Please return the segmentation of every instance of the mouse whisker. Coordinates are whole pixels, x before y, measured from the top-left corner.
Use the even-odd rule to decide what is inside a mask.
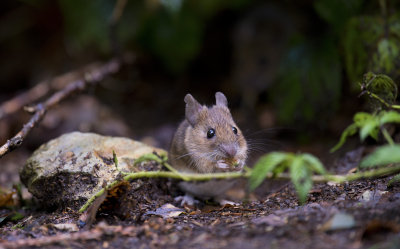
[[[187,153],[175,158],[176,159],[181,159],[181,158],[195,154],[194,152],[189,152],[191,153]]]

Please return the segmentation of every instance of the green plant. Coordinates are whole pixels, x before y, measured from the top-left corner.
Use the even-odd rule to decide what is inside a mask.
[[[378,141],[379,130],[388,144],[379,147],[372,153],[363,159],[360,163],[360,168],[382,167],[388,165],[398,165],[400,162],[400,144],[395,144],[389,133],[385,127],[385,124],[390,123],[400,123],[400,113],[394,110],[388,111],[380,109],[386,108],[391,109],[400,109],[400,106],[394,104],[397,97],[398,87],[389,76],[381,74],[376,75],[376,74],[370,72],[364,75],[364,79],[361,85],[362,94],[366,94],[369,98],[376,110],[373,114],[363,112],[359,112],[354,115],[354,123],[348,126],[343,132],[337,145],[330,150],[333,152],[340,148],[345,142],[347,137],[353,135],[359,131],[361,141],[362,141],[369,136]],[[400,181],[400,174],[398,174],[389,181],[389,186],[396,182]]]
[[[394,104],[397,97],[397,93],[398,89],[397,86],[391,78],[386,75],[380,74],[376,74],[369,72],[364,74],[363,81],[360,85],[361,89],[361,95],[367,95],[369,100],[373,105],[376,111],[372,114],[364,112],[359,112],[354,115],[353,124],[349,125],[343,132],[339,141],[331,150],[331,153],[339,149],[345,142],[347,138],[359,132],[361,141],[363,141],[369,136],[376,140],[378,140],[379,131],[381,131],[383,136],[389,144],[393,145],[394,143],[384,125],[388,123],[400,123],[400,113],[394,110],[390,111],[382,110],[383,108],[400,109],[400,106]]]
[[[374,13],[366,15],[360,15],[354,16],[348,20],[347,24],[343,28],[344,31],[341,40],[344,52],[344,59],[347,75],[350,82],[355,82],[362,76],[363,72],[371,70],[389,75],[397,80],[400,76],[399,65],[398,58],[400,50],[399,43],[400,31],[399,27],[400,23],[399,14],[394,3],[385,3],[390,1],[380,0],[380,13]]]
[[[349,125],[343,132],[339,141],[331,150],[331,152],[334,152],[340,148],[346,141],[347,137],[351,136],[355,134],[359,131],[360,136],[360,140],[363,141],[369,136],[376,140],[378,140],[379,131],[381,131],[384,137],[388,143],[393,144],[393,142],[388,132],[384,126],[384,124],[389,123],[400,123],[400,113],[393,111],[382,111],[377,114],[372,114],[364,112],[359,112],[355,114],[353,120],[354,120],[353,124]]]
[[[253,169],[249,180],[250,184],[250,190],[253,190],[261,184],[263,180],[267,177],[268,173],[272,173],[277,175],[288,169],[289,169],[291,180],[294,185],[301,203],[305,202],[307,198],[307,195],[313,184],[311,176],[313,172],[324,175],[326,171],[320,160],[310,154],[298,154],[278,152],[273,152],[262,157],[255,165]]]

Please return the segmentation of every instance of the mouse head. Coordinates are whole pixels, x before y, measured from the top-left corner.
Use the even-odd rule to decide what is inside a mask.
[[[219,92],[215,93],[216,104],[211,107],[207,107],[200,104],[189,94],[185,95],[186,111],[185,109],[186,119],[191,127],[187,131],[185,143],[189,152],[198,155],[202,159],[215,163],[215,167],[222,169],[241,170],[247,157],[247,144],[241,131],[233,120],[228,105],[227,99],[223,93]]]

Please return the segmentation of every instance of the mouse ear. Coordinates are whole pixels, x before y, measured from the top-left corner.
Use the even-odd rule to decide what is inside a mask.
[[[216,105],[224,106],[227,107],[228,105],[227,99],[223,93],[221,92],[216,92],[215,96],[216,100]]]
[[[197,122],[199,116],[200,110],[201,112],[202,107],[194,98],[191,94],[187,94],[184,99],[185,104],[186,102],[185,114],[186,118],[191,125],[194,126]]]

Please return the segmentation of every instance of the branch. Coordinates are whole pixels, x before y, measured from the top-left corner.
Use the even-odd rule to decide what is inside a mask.
[[[7,241],[0,244],[0,248],[17,248],[36,247],[40,248],[46,246],[55,244],[67,246],[76,241],[84,241],[99,240],[106,235],[132,236],[136,236],[138,229],[134,226],[123,227],[121,226],[107,226],[101,227],[99,226],[88,231],[79,232],[75,233],[69,233],[57,234],[53,236],[47,236],[36,238],[21,239],[13,241]]]
[[[130,55],[126,55],[121,58],[115,58],[93,69],[86,72],[81,78],[71,82],[59,91],[54,93],[52,96],[42,103],[37,104],[34,108],[29,108],[30,112],[33,112],[33,116],[14,137],[8,140],[5,144],[0,147],[0,159],[9,152],[20,146],[31,130],[42,120],[46,113],[46,112],[59,103],[73,94],[81,92],[91,85],[95,85],[101,81],[110,74],[118,72],[123,64],[131,63],[134,58]]]
[[[49,80],[46,80],[38,83],[33,87],[27,91],[20,94],[11,99],[4,102],[0,105],[0,119],[4,118],[23,108],[25,106],[36,101],[45,96],[52,91],[58,91],[64,88],[68,84],[77,80],[83,77],[85,72],[87,72],[99,67],[98,63],[92,63],[78,70],[66,73],[60,76],[55,77]]]

